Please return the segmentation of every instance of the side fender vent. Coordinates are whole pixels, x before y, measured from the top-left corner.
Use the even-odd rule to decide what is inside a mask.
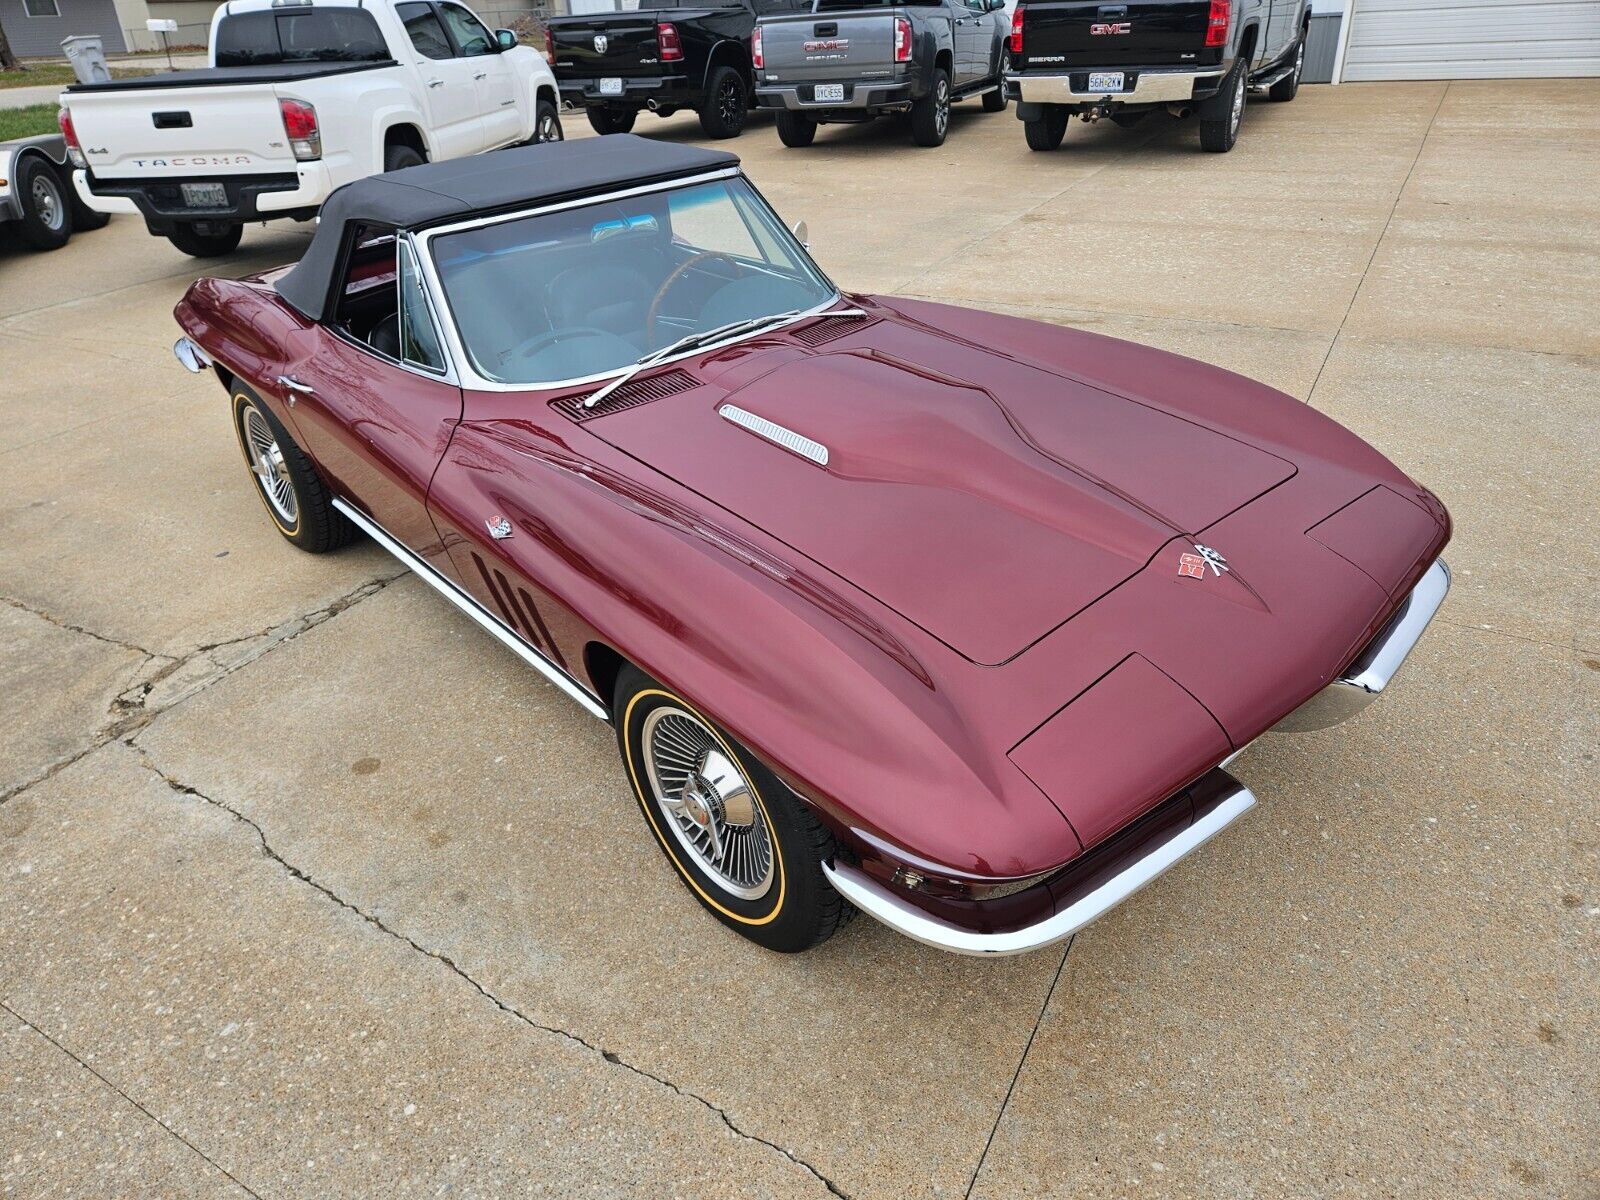
[[[591,392],[562,398],[552,402],[553,407],[579,422],[639,406],[643,404],[687,391],[699,385],[698,381],[686,371],[676,368],[659,374],[632,380],[613,391],[594,407],[585,407],[584,401]]]
[[[812,347],[825,343],[853,330],[860,329],[873,323],[870,319],[866,321],[859,317],[832,317],[824,316],[788,334],[790,337],[804,345]]]

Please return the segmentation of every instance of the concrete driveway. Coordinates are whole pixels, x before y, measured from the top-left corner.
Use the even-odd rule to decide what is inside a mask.
[[[1000,308],[1166,347],[1267,380],[1345,422],[1439,492],[1457,519],[1452,598],[1390,697],[1344,728],[1258,743],[1235,767],[1263,801],[1254,815],[1063,949],[993,963],[944,956],[860,920],[817,952],[792,959],[755,950],[696,908],[646,836],[607,732],[369,545],[317,559],[282,545],[253,498],[218,387],[173,363],[171,307],[196,274],[255,270],[299,255],[303,230],[251,230],[237,258],[202,267],[125,217],[49,256],[0,251],[0,902],[0,1194],[73,1195],[1227,1196],[1573,1197],[1598,1194],[1600,603],[1600,82],[1309,87],[1293,105],[1251,104],[1237,151],[1208,157],[1189,126],[1073,127],[1060,153],[1029,154],[1015,118],[960,112],[943,151],[916,150],[894,125],[824,131],[811,151],[785,151],[764,123],[733,146],[786,219],[807,218],[818,258],[843,286]],[[699,130],[683,116],[640,131],[687,140]]]

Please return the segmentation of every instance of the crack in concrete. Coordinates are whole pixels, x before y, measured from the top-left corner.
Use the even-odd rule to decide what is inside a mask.
[[[722,1107],[674,1082],[634,1064],[582,1036],[562,1028],[539,1023],[499,997],[446,954],[428,948],[337,894],[334,890],[283,857],[271,844],[260,824],[240,811],[163,772],[147,750],[128,737],[122,740],[137,756],[142,766],[162,780],[173,792],[196,799],[225,813],[253,831],[264,855],[291,876],[384,934],[404,944],[417,953],[444,966],[501,1011],[530,1028],[572,1042],[606,1061],[652,1082],[704,1107],[740,1138],[762,1145],[788,1159],[822,1184],[833,1197],[849,1200],[848,1194],[814,1166],[782,1145],[741,1128]]]
[[[56,626],[146,655],[132,671],[136,677],[153,663],[162,663],[156,671],[119,695],[112,702],[109,722],[91,735],[87,745],[52,762],[36,774],[0,793],[0,805],[44,782],[113,741],[128,738],[149,725],[158,716],[301,635],[377,593],[407,573],[403,570],[367,581],[323,607],[255,632],[199,646],[178,657],[154,653],[62,621],[19,601],[0,596],[5,603],[38,616]],[[212,668],[160,694],[158,688],[203,657]],[[222,663],[212,656],[214,651],[255,642],[247,652]]]
[[[0,596],[0,601],[14,608],[37,617],[56,627],[145,656],[146,660],[167,657],[127,641],[103,634],[63,619],[46,610],[10,596]]]
[[[65,1045],[36,1024],[16,1011],[7,1000],[0,1000],[0,1008],[65,1055],[151,1121],[195,1154],[251,1197],[261,1200],[259,1194],[246,1185],[234,1175],[211,1158],[180,1133]]]

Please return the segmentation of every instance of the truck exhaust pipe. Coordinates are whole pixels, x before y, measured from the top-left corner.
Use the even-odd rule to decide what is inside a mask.
[[[655,112],[658,108],[658,104],[655,98],[652,97],[647,100],[647,106],[650,111]]]

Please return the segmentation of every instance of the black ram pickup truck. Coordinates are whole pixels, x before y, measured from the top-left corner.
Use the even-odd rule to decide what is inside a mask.
[[[1108,4],[1093,0],[1020,0],[1013,13],[1007,95],[1016,102],[1029,147],[1040,152],[1058,148],[1071,115],[1091,122],[1104,118],[1129,126],[1158,108],[1199,119],[1201,145],[1206,151],[1228,152],[1237,140],[1248,89],[1266,89],[1274,100],[1293,100],[1301,77],[1310,0],[1132,0]]]
[[[809,0],[726,0],[720,5],[689,7],[676,0],[641,0],[637,10],[551,18],[547,23],[547,49],[564,107],[584,107],[591,126],[600,134],[628,132],[642,109],[665,117],[683,108],[696,111],[707,137],[730,138],[742,132],[753,96],[750,44],[758,16],[792,12],[809,7]]]

